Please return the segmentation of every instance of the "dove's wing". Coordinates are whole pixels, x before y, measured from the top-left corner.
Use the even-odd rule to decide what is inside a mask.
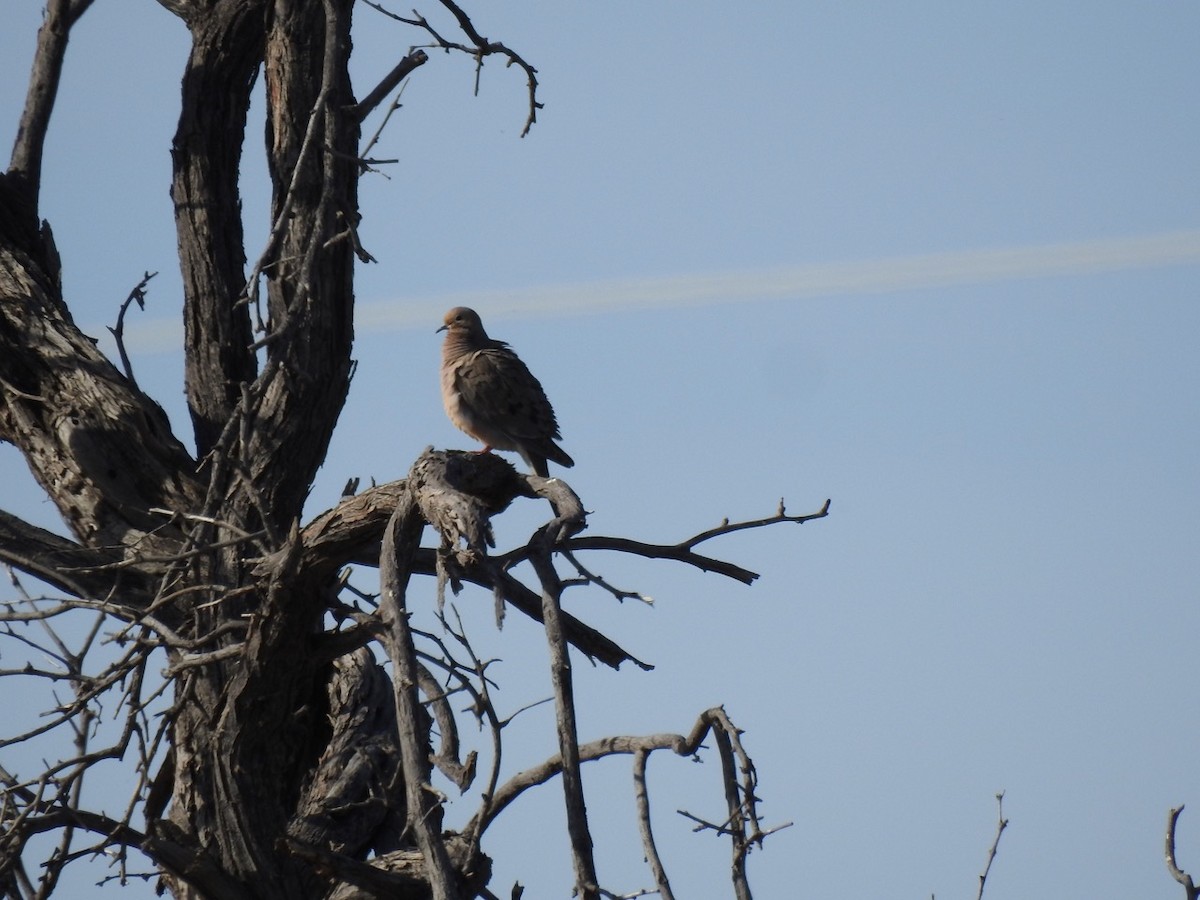
[[[516,442],[540,442],[559,437],[556,417],[540,383],[515,353],[504,347],[479,350],[465,355],[456,364],[454,385],[461,399],[477,419],[486,421],[491,428],[509,436]]]

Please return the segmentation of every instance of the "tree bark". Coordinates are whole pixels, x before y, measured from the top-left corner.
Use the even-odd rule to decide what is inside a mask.
[[[199,458],[209,454],[241,399],[241,386],[252,382],[256,374],[250,311],[245,300],[246,277],[239,177],[251,91],[262,63],[267,5],[261,0],[224,0],[191,21],[192,48],[182,81],[181,115],[172,147],[173,176],[172,189],[184,292],[185,356],[185,387]]]
[[[257,896],[311,896],[319,889],[309,864],[279,850],[279,843],[294,825],[302,787],[329,736],[326,720],[329,664],[312,651],[334,572],[314,578],[299,566],[294,528],[313,476],[323,459],[349,384],[354,244],[340,235],[355,216],[357,127],[343,112],[353,104],[348,73],[350,0],[253,2],[218,0],[202,16],[189,9],[193,48],[184,82],[183,111],[174,147],[173,193],[184,277],[188,399],[208,486],[202,512],[218,524],[195,529],[192,538],[226,548],[191,561],[185,580],[217,587],[194,608],[189,636],[198,641],[233,622],[248,621],[245,636],[224,636],[213,643],[213,651],[243,643],[236,656],[187,670],[180,681],[175,724],[173,825]],[[273,228],[267,250],[248,277],[243,269],[238,170],[250,90],[259,64],[265,69],[268,159],[273,188]],[[259,342],[265,361],[258,372],[253,320],[260,273],[268,278],[268,318]],[[279,554],[267,574],[250,573],[246,558]],[[237,535],[256,535],[252,546]]]

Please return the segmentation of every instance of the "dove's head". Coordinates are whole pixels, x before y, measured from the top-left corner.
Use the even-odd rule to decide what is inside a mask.
[[[437,331],[446,331],[461,338],[465,337],[486,340],[487,336],[479,316],[473,309],[466,307],[456,307],[449,310],[444,317],[443,324]]]

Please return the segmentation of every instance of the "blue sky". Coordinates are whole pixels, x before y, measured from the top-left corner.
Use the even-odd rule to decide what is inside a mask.
[[[475,24],[538,66],[545,108],[523,141],[524,82],[516,70],[485,66],[477,98],[469,61],[437,54],[413,78],[375,155],[399,161],[363,183],[363,241],[380,263],[359,270],[358,372],[310,512],[332,505],[346,477],[399,478],[424,446],[472,447],[442,415],[436,381],[440,313],[466,298],[533,368],[555,404],[593,532],[673,542],[729,518],[815,510],[832,497],[830,519],[728,537],[707,549],[763,574],[753,589],[660,564],[593,558],[602,575],[655,597],[653,608],[580,593],[570,608],[658,667],[651,673],[577,668],[583,737],[688,729],[699,710],[724,702],[757,761],[768,823],[795,822],[751,858],[751,881],[760,898],[860,894],[864,876],[898,897],[971,897],[994,831],[998,790],[1011,820],[988,883],[987,898],[1178,897],[1161,859],[1166,810],[1181,803],[1180,863],[1200,876],[1200,778],[1193,750],[1200,735],[1192,644],[1200,629],[1200,408],[1199,8],[1193,3],[862,4],[615,2],[478,8]],[[67,301],[97,337],[145,270],[159,271],[130,343],[137,374],[182,426],[178,285],[169,199],[169,152],[187,32],[157,4],[99,0],[74,33],[48,152],[43,206],[64,257]],[[692,833],[675,808],[718,814],[716,766],[654,758],[656,828],[680,896],[724,896],[725,846]],[[629,891],[648,883],[637,848],[619,833],[633,824],[628,766],[621,760],[589,771],[604,886]],[[459,599],[479,645],[500,658],[511,710],[546,695],[542,642],[535,628],[513,618],[495,634],[488,597],[476,591]],[[20,0],[0,36],[0,138],[12,141],[40,6]],[[355,84],[364,94],[417,37],[360,7]],[[556,790],[509,812],[515,842],[562,841]],[[520,876],[534,897],[567,896],[571,875],[538,857],[497,869],[498,892]],[[8,507],[46,524],[54,520],[11,448],[0,448]],[[552,715],[545,708],[525,714],[506,759],[529,765],[553,751]],[[259,130],[252,132],[245,175],[251,258],[266,231]],[[518,543],[541,513],[516,510],[500,539]]]

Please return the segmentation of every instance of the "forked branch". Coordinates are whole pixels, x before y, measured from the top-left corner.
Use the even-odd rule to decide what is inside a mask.
[[[146,271],[140,282],[134,287],[119,308],[116,325],[108,328],[116,343],[123,370],[132,385],[137,386],[136,381],[124,342],[124,329],[125,317],[130,306],[136,301],[139,308],[144,311],[148,282],[158,274]]]
[[[721,758],[722,785],[726,796],[728,815],[724,822],[713,823],[685,813],[687,817],[699,823],[696,830],[711,830],[730,839],[735,858],[733,882],[739,897],[750,897],[744,870],[745,857],[753,847],[759,846],[770,834],[791,826],[790,822],[769,828],[761,827],[758,809],[757,782],[752,761],[742,745],[741,734],[721,706],[702,712],[690,734],[656,734],[641,736],[616,736],[581,744],[578,749],[579,762],[591,762],[618,755],[632,755],[634,759],[633,775],[644,849],[662,897],[670,897],[669,883],[648,823],[649,802],[645,790],[645,763],[651,753],[666,749],[681,757],[695,757],[709,737],[717,744]],[[520,773],[501,785],[488,805],[478,811],[466,828],[467,834],[480,833],[511,803],[531,788],[545,783],[563,772],[563,757],[558,755]]]
[[[693,549],[702,543],[734,532],[785,523],[801,524],[828,516],[831,501],[827,500],[817,512],[795,516],[787,515],[782,499],[775,515],[747,521],[731,522],[726,519],[717,527],[703,531],[675,544],[654,544],[617,537],[598,536],[573,538],[563,544],[563,550],[570,552],[585,550],[608,550],[628,553],[646,558],[675,560],[705,571],[720,574],[748,585],[758,578],[758,574],[728,562],[696,553]],[[502,564],[507,567],[527,557],[529,549],[527,545],[501,557]],[[642,596],[626,593],[626,596]]]

